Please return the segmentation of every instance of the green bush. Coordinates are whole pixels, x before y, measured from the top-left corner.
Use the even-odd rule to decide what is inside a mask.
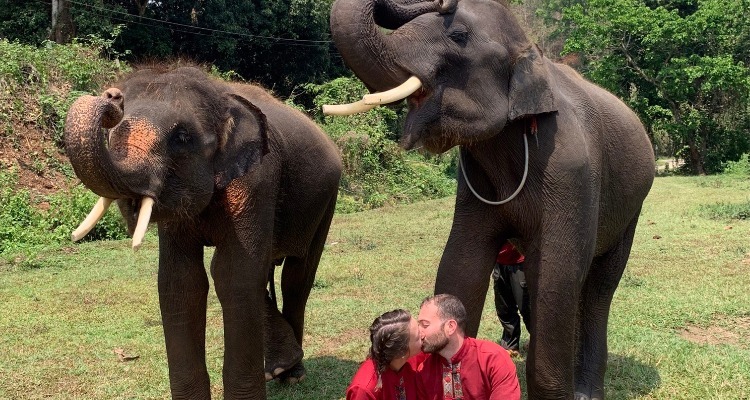
[[[0,38],[0,124],[4,124],[0,134],[12,136],[14,124],[35,124],[45,131],[47,137],[60,147],[64,122],[70,104],[83,94],[98,92],[105,83],[112,81],[129,68],[117,60],[111,60],[99,56],[111,46],[111,41],[94,38],[89,38],[89,42],[76,42],[66,45],[59,45],[52,42],[46,42],[40,47],[18,44]]]
[[[750,155],[746,153],[741,156],[739,160],[735,161],[731,161],[727,162],[723,170],[723,174],[738,176],[750,176]]]
[[[743,220],[750,219],[750,200],[743,203],[728,203],[722,202],[710,205],[702,205],[700,208],[700,213],[707,218],[717,220],[732,220],[730,219]]]
[[[62,191],[48,197],[34,198],[28,190],[17,188],[17,172],[13,169],[0,172],[0,255],[4,256],[28,252],[50,245],[58,245],[70,242],[70,234],[83,220],[97,200],[97,196],[79,185],[73,188],[70,192]],[[116,210],[112,208],[82,241],[88,241],[104,239],[125,239],[127,235],[123,220]]]
[[[319,85],[308,84],[305,89],[314,96],[315,109],[312,113],[322,127],[338,146],[341,152],[344,169],[337,206],[337,212],[354,212],[383,206],[389,204],[408,203],[421,200],[444,197],[455,193],[455,152],[449,152],[443,155],[435,156],[403,151],[396,143],[401,128],[404,110],[385,107],[378,107],[365,113],[348,116],[322,116],[319,111],[324,104],[338,104],[358,101],[367,90],[359,80],[344,77]]]

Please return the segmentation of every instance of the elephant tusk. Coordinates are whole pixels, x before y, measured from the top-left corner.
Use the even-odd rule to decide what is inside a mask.
[[[92,230],[98,221],[102,218],[113,201],[114,200],[104,197],[100,197],[99,199],[82,223],[72,232],[71,237],[72,241],[77,241],[81,239]]]
[[[416,76],[412,76],[399,86],[384,92],[374,93],[363,96],[363,102],[367,105],[379,105],[386,104],[401,100],[407,97],[422,87],[422,83]]]
[[[323,114],[328,115],[334,115],[343,116],[355,114],[365,112],[377,106],[365,104],[363,100],[358,101],[353,103],[337,105],[323,105],[322,108]]]
[[[132,246],[133,250],[138,250],[142,244],[142,242],[146,232],[152,211],[154,203],[153,199],[149,197],[144,197],[138,214],[138,218],[136,227],[134,231],[133,236]]]

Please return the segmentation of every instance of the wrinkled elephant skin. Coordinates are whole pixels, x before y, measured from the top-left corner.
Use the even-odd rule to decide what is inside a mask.
[[[435,292],[456,294],[464,303],[468,311],[467,335],[477,334],[492,267],[499,248],[508,238],[515,241],[526,256],[525,268],[530,297],[532,335],[526,366],[529,399],[604,398],[604,376],[607,359],[607,320],[612,299],[627,262],[640,210],[654,179],[654,154],[640,119],[618,98],[586,80],[569,67],[551,62],[529,41],[510,10],[500,2],[489,0],[459,0],[456,7],[448,12],[434,8],[442,2],[421,2],[413,0],[336,0],[331,11],[332,38],[348,66],[373,92],[384,92],[416,77],[421,89],[406,94],[409,108],[400,144],[407,148],[423,147],[437,154],[459,145],[463,161],[459,173],[453,225],[437,272]],[[529,175],[517,196],[505,204],[491,205],[479,200],[477,195],[494,202],[509,197],[521,183],[527,158]],[[528,140],[528,159],[524,149],[524,134]],[[420,7],[427,10],[417,15],[411,11]],[[470,191],[468,182],[476,189],[477,196]],[[362,104],[373,104],[367,95]]]
[[[304,378],[302,343],[305,310],[335,206],[342,163],[336,146],[305,115],[286,106],[257,86],[220,82],[195,67],[176,68],[157,66],[139,69],[98,97],[84,96],[71,107],[65,129],[66,150],[78,177],[89,188],[105,198],[97,214],[115,199],[132,233],[144,228],[149,221],[158,223],[159,247],[158,291],[167,353],[172,398],[210,399],[210,386],[205,353],[206,306],[209,283],[204,266],[204,246],[215,246],[210,269],[223,314],[225,347],[223,375],[224,395],[227,399],[265,399],[266,378],[281,378],[292,382]],[[283,261],[281,288],[284,308],[279,312],[267,289],[274,262]]]

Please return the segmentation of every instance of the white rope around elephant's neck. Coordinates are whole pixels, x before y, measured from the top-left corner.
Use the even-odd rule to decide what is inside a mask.
[[[458,156],[459,160],[459,165],[466,183],[470,190],[477,199],[489,205],[502,205],[512,200],[520,192],[524,185],[527,177],[529,160],[527,135],[524,132],[525,158],[524,171],[522,179],[517,189],[506,199],[499,201],[490,201],[484,198],[477,193],[470,183],[467,176],[465,168],[462,162],[461,152],[461,148],[459,148]]]

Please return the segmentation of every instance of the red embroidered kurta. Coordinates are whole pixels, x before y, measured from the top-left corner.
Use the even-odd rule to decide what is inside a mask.
[[[437,354],[430,354],[417,369],[417,381],[418,399],[425,400],[520,400],[520,388],[514,364],[506,351],[496,343],[488,341],[465,338],[462,346],[450,361]]]
[[[416,383],[416,372],[417,367],[425,358],[427,354],[421,353],[410,358],[400,371],[396,372],[387,367],[382,375],[382,387],[376,391],[377,377],[374,360],[368,358],[362,363],[359,369],[354,376],[346,392],[346,400],[417,400]]]
[[[498,254],[496,259],[496,263],[502,265],[512,265],[519,264],[523,263],[525,258],[510,242],[506,242],[502,247]]]

